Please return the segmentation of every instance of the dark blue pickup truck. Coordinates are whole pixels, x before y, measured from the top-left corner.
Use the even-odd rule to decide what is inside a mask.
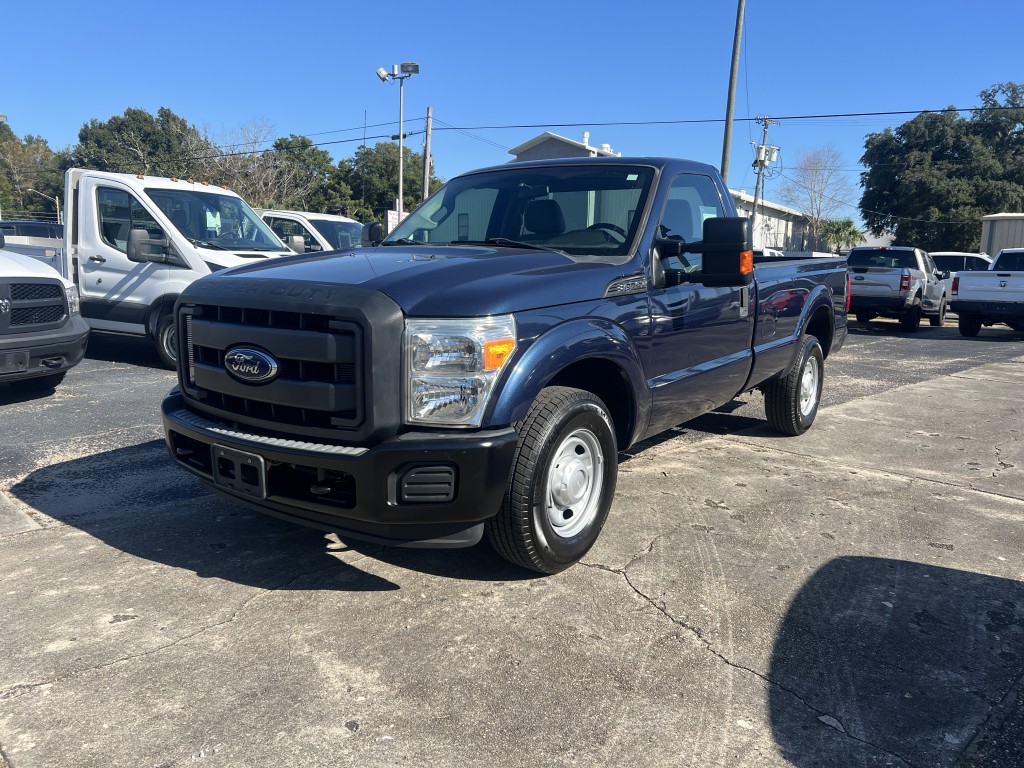
[[[812,424],[820,402],[824,359],[846,339],[849,286],[845,261],[837,259],[771,259],[754,267],[748,219],[738,218],[718,171],[704,164],[661,158],[585,158],[504,165],[461,175],[443,186],[382,241],[379,224],[365,228],[369,247],[281,259],[219,272],[197,281],[182,293],[176,309],[179,385],[163,402],[164,431],[173,458],[212,490],[270,514],[364,540],[400,546],[470,546],[485,534],[500,555],[526,568],[553,574],[578,561],[593,545],[613,504],[619,451],[758,388],[763,391],[768,422],[779,432],[798,436]]]

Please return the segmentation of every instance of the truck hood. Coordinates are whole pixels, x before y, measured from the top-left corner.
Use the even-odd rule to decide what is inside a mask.
[[[630,273],[630,267],[588,261],[554,252],[502,247],[444,246],[394,246],[355,249],[314,256],[299,256],[268,260],[218,273],[204,280],[215,280],[221,277],[268,280],[325,285],[358,285],[381,292],[397,303],[408,316],[480,316],[521,311],[559,304],[600,299],[611,282]]]
[[[276,258],[293,254],[292,250],[274,251],[217,250],[198,246],[191,246],[204,262],[226,268],[230,268],[255,263],[260,263],[269,258]]]
[[[7,277],[38,277],[59,279],[66,286],[72,284],[62,277],[56,270],[33,257],[8,250],[0,250],[0,276]]]

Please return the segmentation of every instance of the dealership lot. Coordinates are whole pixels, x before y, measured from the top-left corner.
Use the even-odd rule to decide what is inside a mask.
[[[1024,670],[1024,452],[1022,438],[1023,337],[1001,327],[964,340],[952,325],[903,335],[887,320],[855,327],[844,349],[827,362],[823,409],[809,434],[783,439],[767,430],[756,393],[623,456],[618,494],[606,530],[583,564],[547,579],[518,571],[482,547],[451,551],[386,550],[278,522],[209,495],[169,461],[159,426],[159,400],[175,381],[145,344],[96,336],[86,360],[48,397],[17,398],[0,391],[5,438],[0,448],[0,616],[0,766],[276,765],[609,766],[1021,765],[1015,727]]]

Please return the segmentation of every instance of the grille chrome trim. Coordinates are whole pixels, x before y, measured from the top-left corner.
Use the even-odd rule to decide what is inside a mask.
[[[221,423],[204,418],[184,409],[179,409],[169,415],[175,420],[188,426],[221,435],[271,447],[298,450],[321,454],[357,457],[366,453],[369,448],[354,446],[342,446],[306,441],[277,438],[235,430]]]

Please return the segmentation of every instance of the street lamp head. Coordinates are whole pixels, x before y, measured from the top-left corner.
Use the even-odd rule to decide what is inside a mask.
[[[387,82],[389,78],[389,73],[382,67],[378,67],[375,72],[382,82]]]
[[[419,74],[419,66],[417,63],[409,62],[403,62],[400,66],[401,72],[406,75]]]

